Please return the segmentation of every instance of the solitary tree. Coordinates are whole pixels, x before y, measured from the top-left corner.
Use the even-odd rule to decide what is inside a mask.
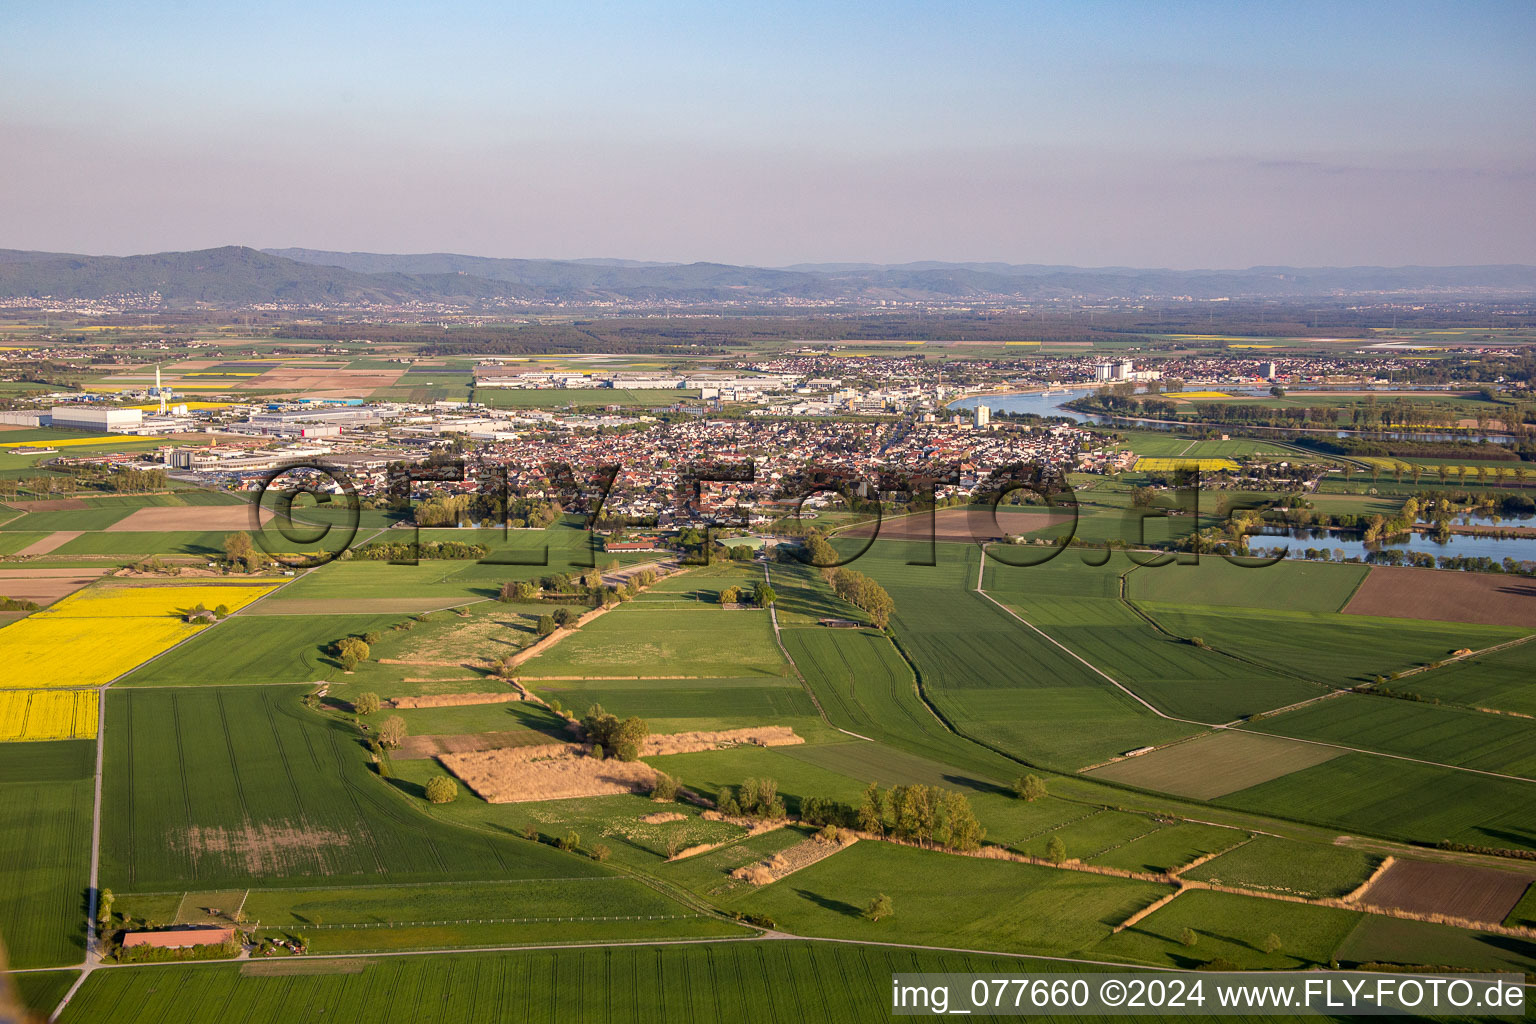
[[[676,798],[678,791],[678,783],[674,778],[663,772],[658,772],[655,781],[651,795],[654,800],[671,801]]]
[[[541,615],[537,621],[535,632],[540,637],[544,637],[554,633],[559,628],[554,618],[549,615]]]
[[[379,731],[379,741],[385,748],[398,748],[407,735],[407,727],[404,719],[397,715],[393,715],[383,722]]]
[[[1066,850],[1063,841],[1057,836],[1053,835],[1047,843],[1046,852],[1046,857],[1051,863],[1060,864],[1066,860]]]
[[[776,593],[773,587],[765,582],[758,582],[754,590],[754,601],[759,607],[766,608],[776,603]]]
[[[736,604],[740,602],[741,592],[739,588],[735,586],[727,586],[720,591],[718,601],[723,605]]]
[[[576,620],[577,616],[570,608],[564,607],[560,607],[555,610],[552,617],[557,626],[562,627],[567,627]]]
[[[568,851],[573,851],[579,846],[580,842],[579,834],[574,831],[569,831],[558,840],[557,844],[560,849]]]
[[[243,531],[228,534],[223,542],[227,561],[233,566],[248,572],[254,568],[256,561],[254,546],[250,534]]]
[[[868,904],[863,912],[863,917],[872,922],[877,922],[894,914],[892,899],[887,895],[882,893],[875,896]]]
[[[1198,934],[1192,929],[1187,927],[1182,930],[1180,937],[1181,944],[1187,947],[1194,947],[1198,942]]]
[[[354,710],[359,715],[370,715],[380,710],[381,702],[379,695],[373,692],[365,692],[360,694],[354,704]]]
[[[440,775],[432,778],[428,781],[425,788],[427,799],[434,804],[441,804],[451,802],[456,798],[458,790],[457,784],[448,776]]]
[[[1281,950],[1283,945],[1282,941],[1278,935],[1274,933],[1270,933],[1263,942],[1263,950],[1268,954],[1273,954]]]
[[[1046,782],[1034,774],[1027,774],[1015,780],[1014,790],[1017,797],[1028,802],[1033,802],[1047,796]]]

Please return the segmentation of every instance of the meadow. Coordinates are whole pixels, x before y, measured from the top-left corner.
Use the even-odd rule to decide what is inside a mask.
[[[651,606],[638,600],[618,607],[582,626],[580,631],[520,666],[520,675],[531,680],[564,676],[604,678],[637,674],[678,677],[703,677],[784,676],[789,670],[774,641],[771,622],[766,612],[753,609],[726,611],[715,605],[699,604],[695,607]]]
[[[957,857],[886,843],[861,841],[770,886],[726,897],[727,905],[767,916],[798,934],[1049,954],[1066,954],[1089,948],[1110,934],[1111,926],[1170,891],[1164,885],[1011,862]],[[891,897],[895,914],[877,925],[861,917],[864,907],[879,892]]]
[[[1094,954],[1156,966],[1194,969],[1219,956],[1237,965],[1238,969],[1300,970],[1326,966],[1363,915],[1358,912],[1203,890],[1187,890],[1159,910],[1093,948]],[[1283,943],[1278,951],[1267,954],[1262,945],[1271,933]],[[1191,947],[1180,941],[1185,928],[1193,931],[1198,941]]]
[[[22,968],[79,963],[85,950],[84,898],[89,866],[95,744],[86,740],[0,744],[0,844],[0,859],[6,866],[6,884],[0,887],[0,933],[4,938],[11,967]]]
[[[295,882],[322,878],[339,885],[359,882],[581,876],[606,873],[594,863],[504,835],[462,830],[432,821],[409,792],[371,772],[358,734],[350,725],[302,707],[299,687],[254,687],[121,690],[108,693],[102,860],[103,884],[125,891]]]
[[[573,942],[585,939],[638,939],[688,935],[732,937],[745,930],[673,900],[640,881],[614,874],[587,877],[405,886],[373,885],[342,888],[292,888],[252,890],[244,902],[244,913],[258,924],[257,937],[302,934],[319,953],[545,942]]]
[[[1269,835],[1258,835],[1242,845],[1187,872],[1184,877],[1229,886],[1238,886],[1312,898],[1345,896],[1365,881],[1380,861],[1379,857],[1351,847],[1302,842]]]

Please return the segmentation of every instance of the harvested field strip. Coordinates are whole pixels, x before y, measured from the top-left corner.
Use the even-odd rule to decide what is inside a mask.
[[[484,705],[522,701],[522,694],[515,692],[497,692],[495,693],[469,693],[395,697],[388,702],[390,706],[396,708],[419,708]]]
[[[96,690],[0,690],[0,742],[20,742],[94,738],[97,732],[99,698]]]
[[[1523,873],[1457,864],[1399,859],[1360,894],[1356,901],[1362,908],[1377,907],[1400,910],[1427,917],[1441,916],[1498,925],[1506,919],[1536,876],[1536,870]]]
[[[1087,776],[1202,800],[1212,799],[1242,790],[1336,758],[1345,753],[1342,749],[1231,731],[1221,730],[1092,769]]]
[[[81,535],[81,531],[57,531],[44,538],[33,542],[16,553],[21,557],[47,554],[75,539]]]
[[[537,759],[527,756],[528,751],[550,749],[544,747],[443,754],[439,761],[487,803],[511,803],[647,792],[655,785],[655,771],[643,762],[623,762],[615,759],[599,760],[559,746],[552,753]]]
[[[514,731],[498,731],[444,735],[425,734],[407,737],[393,755],[395,760],[420,760],[440,757],[444,755],[519,748],[549,748],[549,735],[528,729]]]
[[[655,781],[655,770],[641,761],[628,762],[590,757],[584,744],[543,744],[441,754],[438,760],[488,803],[524,802],[629,793],[648,792]],[[741,744],[768,746],[804,742],[787,727],[763,727],[720,731],[680,733],[647,737],[642,747],[642,757],[720,749]]]
[[[770,884],[835,854],[856,842],[858,838],[851,836],[841,841],[829,841],[816,837],[804,840],[761,861],[732,871],[731,877],[758,887]]]

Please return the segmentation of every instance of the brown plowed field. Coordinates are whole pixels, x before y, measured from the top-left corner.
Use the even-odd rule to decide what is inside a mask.
[[[29,501],[19,501],[7,503],[8,507],[24,512],[59,511],[81,510],[91,508],[90,504],[79,498],[66,498]]]
[[[1536,581],[1525,577],[1468,572],[1380,566],[1373,567],[1343,611],[1348,614],[1515,626],[1536,628]]]
[[[1527,874],[1457,864],[1404,860],[1396,860],[1356,901],[1361,904],[1398,909],[1421,915],[1446,915],[1479,922],[1500,923],[1506,918],[1536,876],[1536,869]]]
[[[1000,539],[1007,534],[1022,534],[1071,521],[1070,513],[998,511],[995,523],[989,511],[978,509],[954,508],[939,511],[931,518],[925,513],[882,521],[878,526],[878,538],[886,540],[926,540],[932,535],[937,541],[987,541]],[[876,535],[877,525],[874,521],[858,525],[842,532],[843,536],[862,538]]]
[[[251,531],[251,506],[247,504],[234,505],[150,507],[139,509],[106,528],[106,532],[241,531]],[[263,523],[271,519],[270,511],[263,509],[261,515]]]
[[[83,569],[51,570],[18,570],[0,571],[0,596],[31,601],[44,605],[54,602],[96,581],[106,570],[99,571]]]

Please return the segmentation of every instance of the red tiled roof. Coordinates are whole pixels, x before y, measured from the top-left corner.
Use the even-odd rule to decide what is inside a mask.
[[[227,928],[185,928],[156,931],[131,932],[125,935],[122,945],[126,948],[146,945],[167,948],[180,948],[201,945],[214,945],[226,942],[233,938],[235,929]]]

